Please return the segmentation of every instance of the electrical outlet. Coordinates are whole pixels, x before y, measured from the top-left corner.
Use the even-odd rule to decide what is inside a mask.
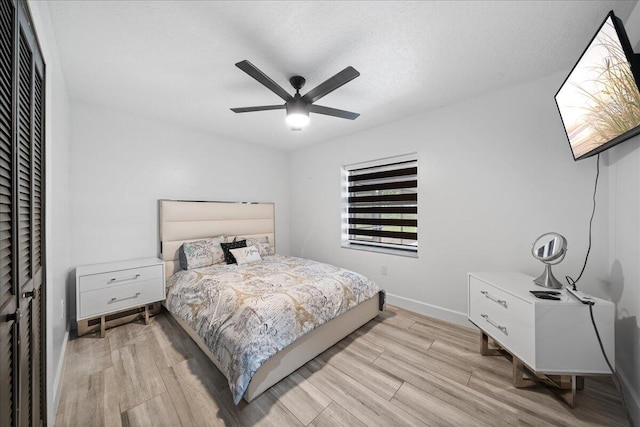
[[[65,300],[63,299],[64,300],[60,300],[60,318],[64,318],[65,316]]]
[[[388,269],[386,265],[382,265],[380,269],[380,272],[382,276],[387,276],[388,272]]]

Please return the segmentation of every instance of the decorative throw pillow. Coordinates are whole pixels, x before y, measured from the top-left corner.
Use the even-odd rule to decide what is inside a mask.
[[[230,249],[231,254],[234,256],[238,265],[241,265],[262,260],[258,250],[255,246],[248,246],[242,248]]]
[[[215,237],[211,239],[212,243],[212,252],[213,264],[221,264],[225,262],[224,252],[221,246],[221,243],[226,243],[228,238],[224,235],[220,235]]]
[[[188,270],[196,268],[209,266],[215,264],[224,262],[224,253],[220,245],[222,242],[226,242],[226,236],[222,235],[213,238],[200,240],[190,242],[186,242],[179,248],[179,258],[182,269]]]
[[[254,246],[258,249],[260,256],[269,256],[274,254],[273,247],[269,243],[269,239],[267,235],[262,237],[241,237],[238,239],[246,239],[247,242],[247,246]]]
[[[221,246],[224,252],[224,259],[227,264],[232,264],[237,262],[234,256],[230,251],[231,249],[235,249],[239,248],[246,247],[246,240],[241,240],[228,243],[221,243]]]

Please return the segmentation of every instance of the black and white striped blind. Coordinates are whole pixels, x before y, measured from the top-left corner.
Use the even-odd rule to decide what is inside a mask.
[[[416,252],[418,247],[417,219],[418,199],[418,172],[417,157],[412,155],[345,167],[347,191],[346,205],[346,232],[349,244],[356,244],[399,249]]]

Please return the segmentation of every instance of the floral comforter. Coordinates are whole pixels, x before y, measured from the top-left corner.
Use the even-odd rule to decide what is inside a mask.
[[[188,324],[202,339],[224,368],[236,405],[241,400],[254,373],[272,356],[306,333],[380,293],[381,310],[384,300],[384,291],[362,275],[330,265],[299,258],[275,255],[266,257],[261,261],[242,266],[218,264],[210,267],[179,271],[168,280],[166,305],[169,311]]]

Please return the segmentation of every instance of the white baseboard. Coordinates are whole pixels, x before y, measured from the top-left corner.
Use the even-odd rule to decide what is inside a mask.
[[[632,388],[628,379],[625,373],[621,369],[616,369],[617,374],[621,381],[620,385],[624,394],[625,403],[628,411],[635,425],[640,426],[640,397],[637,391]]]
[[[393,305],[422,314],[469,328],[473,328],[471,324],[468,320],[468,314],[440,307],[412,299],[388,293],[386,295],[386,302]]]
[[[60,395],[62,383],[62,374],[68,341],[69,339],[69,331],[67,330],[64,335],[61,352],[53,382],[53,392],[52,401],[48,407],[47,410],[48,425],[53,426],[55,423],[55,419],[60,399]]]

